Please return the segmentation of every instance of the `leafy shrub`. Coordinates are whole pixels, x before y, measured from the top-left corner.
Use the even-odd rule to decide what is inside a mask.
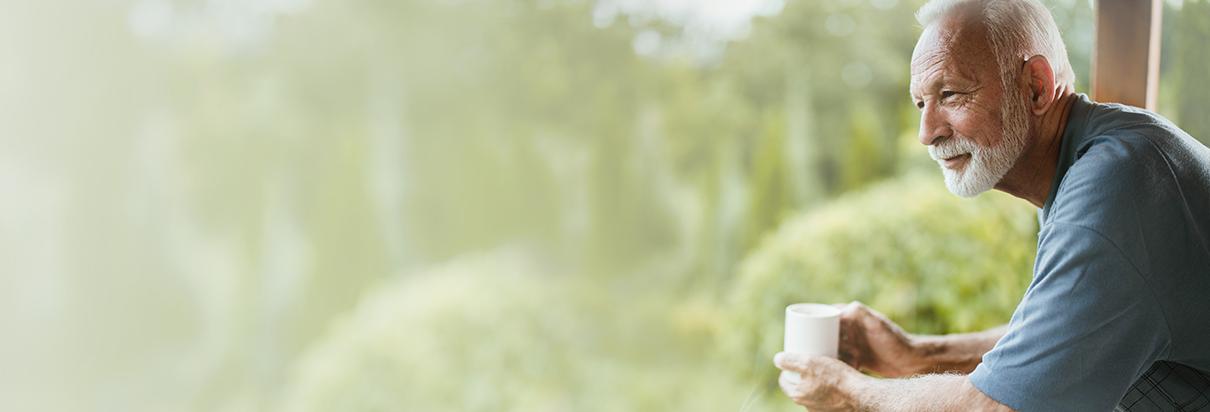
[[[638,292],[623,285],[597,283],[585,277],[555,276],[526,253],[511,249],[457,258],[445,265],[393,280],[377,288],[304,355],[284,393],[280,409],[287,411],[404,411],[408,412],[481,411],[735,411],[752,386],[736,383],[718,362],[703,354],[713,350],[699,338],[691,343],[678,336],[674,318],[687,316],[670,307],[676,302],[663,292]]]
[[[947,333],[976,330],[1006,323],[1028,284],[1035,250],[1037,226],[1035,210],[1023,201],[998,192],[985,194],[973,199],[961,199],[947,192],[937,174],[918,171],[843,197],[787,221],[743,261],[728,303],[729,316],[719,345],[741,376],[773,379],[775,370],[770,367],[771,356],[782,348],[783,307],[796,302],[840,303],[859,300],[884,313],[912,333]]]

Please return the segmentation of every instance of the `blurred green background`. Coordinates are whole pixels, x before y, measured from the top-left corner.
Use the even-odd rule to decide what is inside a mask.
[[[918,115],[907,96],[908,62],[919,29],[912,15],[920,0],[795,1],[767,0],[119,0],[25,2],[0,0],[0,369],[0,409],[61,411],[798,411],[775,389],[771,356],[780,348],[783,307],[790,302],[863,300],[916,333],[973,331],[1005,322],[1029,281],[1037,228],[1035,210],[998,192],[963,201],[945,191],[939,171],[914,139]],[[1210,0],[1165,1],[1160,111],[1198,138],[1209,139]],[[1092,8],[1087,0],[1050,0],[1084,92],[1092,43]]]

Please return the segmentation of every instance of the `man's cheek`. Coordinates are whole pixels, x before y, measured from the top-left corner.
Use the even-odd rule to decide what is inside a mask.
[[[968,113],[954,116],[951,126],[955,135],[959,138],[968,140],[978,146],[985,147],[989,144],[987,137],[988,131],[993,129],[996,125],[983,120],[978,116]]]

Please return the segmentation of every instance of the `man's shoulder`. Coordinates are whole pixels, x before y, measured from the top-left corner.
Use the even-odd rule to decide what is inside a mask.
[[[1161,135],[1182,134],[1183,132],[1168,119],[1157,113],[1135,107],[1114,103],[1091,102],[1087,117],[1085,134],[1097,136],[1102,135],[1112,135],[1126,133],[1134,133],[1148,135]]]
[[[1078,206],[1086,200],[1101,206],[1109,206],[1136,200],[1139,195],[1154,199],[1175,198],[1176,203],[1181,203],[1188,188],[1205,192],[1206,183],[1210,183],[1210,149],[1158,114],[1132,107],[1114,104],[1095,104],[1089,114],[1084,132],[1073,145],[1074,159],[1062,178],[1055,201],[1066,200],[1067,206]]]
[[[1165,117],[1150,111],[1125,105],[1110,103],[1092,103],[1085,121],[1083,136],[1078,136],[1077,159],[1092,148],[1107,149],[1113,146],[1129,150],[1133,158],[1118,160],[1143,161],[1147,160],[1169,162],[1173,159],[1200,162],[1204,166],[1210,166],[1210,149]]]
[[[1146,185],[1158,183],[1167,174],[1164,154],[1143,135],[1129,131],[1095,136],[1086,140],[1077,149],[1076,157],[1062,178],[1056,196],[1054,210],[1059,211],[1072,208],[1083,209],[1091,203],[1106,206],[1105,202],[1115,203],[1129,200],[1141,192],[1150,190]]]
[[[1155,136],[1142,133],[1136,130],[1120,130],[1091,137],[1079,146],[1076,158],[1062,178],[1049,214],[1048,221],[1064,222],[1091,228],[1115,240],[1123,230],[1129,230],[1124,225],[1177,223],[1171,217],[1183,215],[1176,210],[1184,204],[1181,186],[1163,147],[1154,142]]]
[[[1207,174],[1210,169],[1210,150],[1166,118],[1154,112],[1119,104],[1089,102],[1086,116],[1082,121],[1079,134],[1071,143],[1074,160],[1063,179],[1063,186],[1079,192],[1082,183],[1098,183],[1109,186],[1098,191],[1103,195],[1130,195],[1139,190],[1158,189],[1153,186],[1139,186],[1200,174]],[[1192,176],[1196,179],[1206,180],[1208,176]]]
[[[1188,243],[1203,243],[1200,233],[1210,228],[1210,220],[1198,213],[1210,209],[1210,150],[1166,122],[1141,120],[1134,122],[1117,122],[1113,125],[1087,128],[1094,133],[1087,134],[1074,147],[1074,160],[1061,179],[1046,222],[1062,222],[1087,228],[1103,236],[1111,243],[1128,251],[1147,251],[1148,256],[1170,252],[1185,262],[1194,251],[1179,246],[1168,252],[1156,250],[1155,244],[1168,244],[1168,238],[1183,238]],[[1147,256],[1132,256],[1131,260],[1141,260]],[[1129,112],[1134,117],[1141,113]]]

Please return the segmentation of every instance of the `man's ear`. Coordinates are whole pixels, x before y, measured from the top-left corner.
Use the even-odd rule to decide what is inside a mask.
[[[1039,116],[1048,111],[1054,103],[1056,93],[1054,72],[1048,60],[1043,55],[1034,55],[1025,62],[1023,69],[1024,80],[1028,82],[1028,108],[1035,116]]]

